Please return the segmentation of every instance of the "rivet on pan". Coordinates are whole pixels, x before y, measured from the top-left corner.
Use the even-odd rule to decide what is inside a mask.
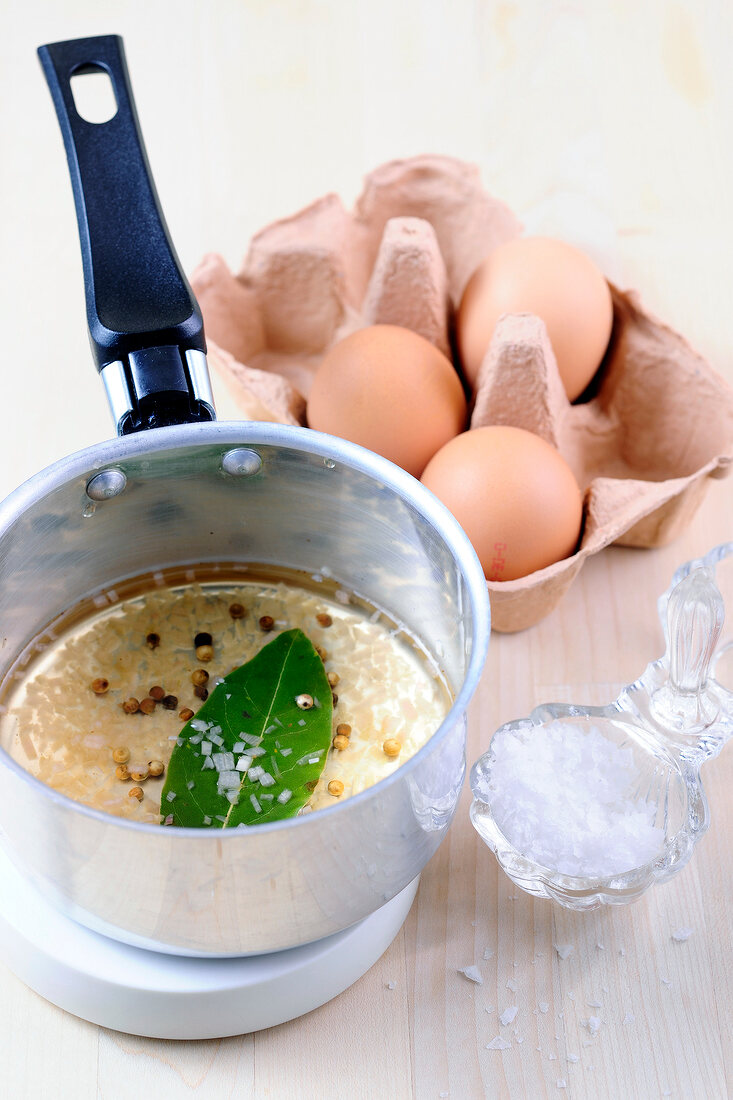
[[[227,474],[238,477],[250,477],[258,473],[262,467],[262,460],[259,454],[253,450],[245,448],[235,448],[225,453],[222,458],[222,470]]]
[[[324,458],[323,462],[325,467],[329,469],[335,469],[336,463],[332,459],[328,458]]]
[[[104,470],[93,476],[86,485],[86,495],[92,500],[100,502],[119,496],[125,490],[127,483],[127,477],[121,469],[112,467]]]

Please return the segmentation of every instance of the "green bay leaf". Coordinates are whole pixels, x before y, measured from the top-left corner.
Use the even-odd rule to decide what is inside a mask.
[[[307,636],[297,628],[280,634],[249,661],[226,676],[183,729],[170,759],[161,797],[161,815],[174,826],[221,828],[260,824],[292,817],[307,803],[324,767],[332,738],[332,694],[321,659]],[[231,802],[221,784],[220,771],[205,763],[219,753],[232,753],[232,764],[227,781],[235,782],[231,773],[243,756],[253,760],[247,772],[237,772],[236,802]],[[310,695],[315,703],[310,709],[301,709],[295,701],[299,695]],[[210,737],[221,738],[222,745],[211,742]],[[200,729],[202,721],[210,726],[205,732]],[[233,750],[237,744],[244,744],[244,749]],[[208,756],[203,746],[211,745]]]

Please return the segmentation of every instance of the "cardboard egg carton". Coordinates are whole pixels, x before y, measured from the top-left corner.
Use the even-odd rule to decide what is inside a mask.
[[[521,225],[506,205],[485,194],[476,168],[448,157],[424,156],[386,164],[369,175],[353,212],[347,211],[337,196],[327,195],[295,215],[268,226],[253,238],[240,273],[233,275],[219,256],[207,255],[191,278],[205,317],[210,363],[225,379],[245,418],[303,425],[311,379],[325,353],[336,342],[357,328],[376,323],[398,324],[417,332],[450,356],[454,314],[471,273],[496,246],[520,234]],[[529,314],[501,318],[481,368],[471,408],[470,428],[495,423],[532,430],[554,445],[570,464],[584,493],[584,523],[578,549],[572,556],[518,580],[488,583],[495,630],[518,631],[540,620],[556,606],[589,555],[612,543],[647,548],[670,542],[689,523],[712,477],[724,477],[733,461],[733,391],[678,334],[645,312],[635,295],[613,288],[614,324],[608,352],[591,386],[575,405],[568,403],[543,321]]]

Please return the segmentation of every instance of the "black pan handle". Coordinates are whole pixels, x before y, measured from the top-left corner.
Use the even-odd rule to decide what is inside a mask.
[[[206,346],[201,312],[173,248],[151,174],[139,126],[121,38],[113,35],[66,41],[42,46],[37,50],[50,89],[63,136],[74,195],[82,253],[88,326],[95,360],[106,387],[119,434],[170,424],[213,420],[215,416],[205,356]],[[103,71],[111,80],[117,107],[114,117],[102,123],[87,122],[77,111],[70,81],[73,75]]]

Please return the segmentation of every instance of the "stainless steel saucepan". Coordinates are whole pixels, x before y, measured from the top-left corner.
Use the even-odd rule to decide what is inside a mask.
[[[326,573],[405,623],[439,662],[455,699],[448,716],[424,748],[384,781],[334,807],[290,820],[231,832],[147,826],[106,815],[64,798],[31,776],[0,748],[0,840],[17,866],[67,915],[120,941],[180,955],[247,955],[296,946],[342,930],[377,909],[415,878],[436,850],[452,819],[465,772],[466,709],[481,674],[489,637],[489,608],[484,575],[465,535],[441,503],[404,471],[358,446],[305,429],[262,423],[217,423],[207,374],[202,317],[170,243],[142,146],[120,38],[109,36],[53,44],[39,50],[63,132],[74,191],[83,255],[88,321],[96,363],[107,390],[118,436],[56,463],[24,484],[0,505],[0,678],[17,675],[19,655],[52,621],[73,605],[123,580],[158,569],[192,563],[250,561]],[[70,85],[71,75],[96,69],[110,75],[118,112],[104,124],[87,123],[77,114]]]

